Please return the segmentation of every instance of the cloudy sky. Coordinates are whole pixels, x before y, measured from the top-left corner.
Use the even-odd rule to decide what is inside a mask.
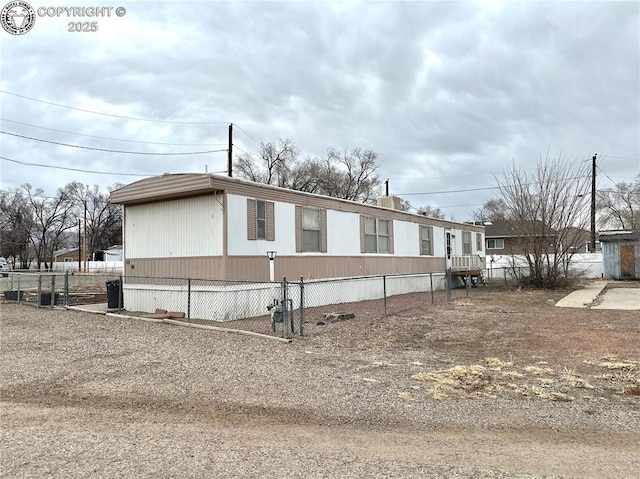
[[[292,138],[304,155],[322,156],[328,147],[373,149],[379,155],[380,177],[390,180],[390,191],[418,206],[429,204],[464,222],[494,193],[495,180],[512,161],[530,167],[546,153],[579,163],[599,153],[599,188],[610,188],[614,182],[631,182],[640,172],[640,1],[539,2],[473,1],[441,2],[284,2],[205,1],[197,2],[29,2],[37,13],[34,27],[22,36],[1,31],[1,174],[3,190],[29,183],[50,195],[72,180],[106,187],[168,172],[214,172],[226,169],[226,151],[187,155],[158,154],[226,150],[228,123],[235,123],[234,151],[256,153],[260,142]],[[105,17],[70,17],[41,7],[99,6],[112,7]],[[78,23],[89,30],[95,21],[95,32],[69,32]],[[116,16],[116,7],[125,7],[125,16]],[[144,155],[100,150],[152,153]]]

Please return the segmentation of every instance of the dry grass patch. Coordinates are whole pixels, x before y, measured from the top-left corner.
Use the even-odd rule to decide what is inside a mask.
[[[433,383],[433,386],[424,392],[435,399],[447,399],[453,397],[460,397],[472,394],[484,396],[494,391],[499,387],[495,382],[493,376],[487,372],[487,367],[477,365],[460,365],[444,370],[415,374],[410,377],[415,381]]]
[[[608,392],[617,395],[640,396],[640,378],[636,372],[637,362],[610,358],[589,363],[593,366],[607,369],[599,374],[578,374],[575,370],[564,367],[560,374],[545,362],[539,361],[534,365],[516,367],[513,362],[494,357],[485,358],[485,366],[479,364],[459,365],[443,370],[420,372],[410,376],[413,381],[428,384],[423,392],[436,400],[452,399],[464,397],[492,397],[499,393],[508,393],[546,400],[565,402],[576,400],[572,392],[582,390],[581,396],[587,395],[587,391]],[[411,386],[412,389],[423,389],[419,386]]]
[[[539,376],[554,375],[555,371],[551,368],[547,367],[531,366],[527,366],[523,368],[524,371],[534,376]]]

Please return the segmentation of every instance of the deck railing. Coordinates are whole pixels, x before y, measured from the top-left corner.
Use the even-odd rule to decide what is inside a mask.
[[[470,255],[452,255],[452,271],[466,271],[479,270],[484,268],[482,257],[476,254]]]

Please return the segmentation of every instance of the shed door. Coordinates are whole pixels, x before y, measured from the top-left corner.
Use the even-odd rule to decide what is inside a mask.
[[[630,279],[634,278],[635,274],[634,248],[634,244],[622,244],[620,247],[620,256],[621,278],[624,279]]]

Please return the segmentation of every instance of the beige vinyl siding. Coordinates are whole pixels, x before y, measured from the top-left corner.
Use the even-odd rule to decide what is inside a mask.
[[[126,258],[212,256],[222,255],[223,249],[223,219],[222,194],[210,195],[179,199],[156,203],[126,206],[125,238]]]
[[[275,207],[273,202],[267,200],[266,205],[266,241],[275,241]]]
[[[303,239],[302,222],[303,208],[300,206],[295,206],[295,233],[296,253],[303,253]]]
[[[257,207],[256,200],[252,199],[247,199],[247,240],[257,240]]]
[[[275,262],[275,278],[281,278],[286,275],[288,279],[311,278],[329,278],[406,273],[441,273],[445,271],[445,258],[427,257],[365,256],[329,256],[318,254],[319,255],[278,256]],[[172,277],[210,279],[231,278],[238,280],[269,281],[269,261],[265,254],[258,256],[234,256],[227,259],[226,264],[222,257],[164,258],[135,258],[128,260],[124,272],[129,276]]]

